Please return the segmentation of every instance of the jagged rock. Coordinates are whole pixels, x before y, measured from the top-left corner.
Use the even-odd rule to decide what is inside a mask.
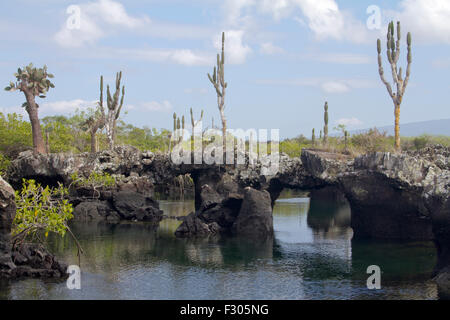
[[[245,189],[243,201],[238,215],[237,216],[232,228],[234,234],[255,237],[262,239],[273,235],[273,223],[272,208],[270,194],[266,191],[260,191],[249,187]]]
[[[16,266],[12,272],[12,277],[15,278],[29,277],[42,278],[65,278],[68,276],[67,271],[67,264],[60,262],[41,245],[39,244],[24,244],[14,249],[11,256],[13,262]]]
[[[83,202],[82,202],[75,207],[73,213],[74,217],[74,221],[94,221],[105,220],[109,222],[120,222],[121,217],[112,207],[107,201],[92,200]]]
[[[222,198],[219,194],[218,192],[213,189],[207,184],[201,186],[201,190],[200,195],[201,205],[200,210],[204,210],[221,203],[222,202]]]
[[[303,165],[307,173],[317,180],[317,186],[331,185],[336,183],[339,174],[347,172],[352,164],[352,159],[345,155],[326,152],[306,150],[302,150],[301,159]]]
[[[194,212],[184,218],[184,221],[176,231],[175,234],[178,237],[202,237],[212,235],[218,233],[220,229],[219,225],[215,222],[207,223],[203,220]]]
[[[156,219],[156,222],[158,222],[162,219],[163,211],[159,209],[159,203],[151,198],[143,195],[139,193],[126,191],[121,191],[114,194],[113,199],[113,204],[114,208],[118,213],[122,219],[129,220],[148,221]]]

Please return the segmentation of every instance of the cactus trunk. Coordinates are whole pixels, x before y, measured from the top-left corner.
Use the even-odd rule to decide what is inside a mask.
[[[90,132],[91,138],[91,153],[96,153],[97,151],[97,147],[96,134],[96,130],[91,130],[91,134]]]
[[[395,117],[395,149],[398,151],[400,151],[401,147],[400,142],[400,123],[399,125],[400,117],[400,104],[395,104],[395,113],[394,111]]]
[[[35,152],[43,154],[46,152],[40,123],[38,115],[38,107],[35,101],[34,95],[30,92],[25,92],[26,99],[27,101],[27,105],[26,110],[29,116],[30,122],[32,127],[32,131],[33,147]]]

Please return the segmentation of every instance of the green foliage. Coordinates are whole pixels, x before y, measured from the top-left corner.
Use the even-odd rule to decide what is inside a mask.
[[[10,160],[16,157],[21,152],[32,148],[32,137],[31,124],[23,119],[22,115],[19,115],[15,113],[5,115],[0,112],[0,153],[6,158]]]
[[[39,96],[40,98],[44,98],[50,88],[55,88],[54,84],[48,79],[54,78],[54,76],[47,72],[47,65],[42,68],[35,68],[31,62],[29,65],[23,68],[19,68],[17,73],[13,74],[16,78],[17,82],[16,83],[12,82],[4,89],[7,91],[14,91],[19,90],[24,91],[25,88],[32,91],[30,92],[35,96]],[[24,103],[23,106],[26,107],[28,103]]]
[[[310,148],[314,145],[312,145],[312,141],[308,139],[302,135],[292,139],[286,139],[280,142],[280,152],[288,155],[291,157],[300,157],[302,149],[305,148]]]
[[[90,173],[89,177],[83,177],[78,174],[78,172],[75,172],[71,175],[72,185],[79,186],[95,188],[104,187],[113,187],[117,184],[116,178],[107,173],[103,173],[93,172]]]
[[[419,150],[425,147],[426,147],[430,140],[428,136],[426,135],[421,135],[423,136],[416,137],[414,138],[413,143],[416,150]]]
[[[147,151],[158,152],[156,151],[165,152],[168,150],[170,143],[170,138],[171,132],[165,129],[161,129],[159,130],[155,128],[152,129],[148,127],[139,128],[134,126],[130,124],[127,124],[120,120],[117,127],[116,136],[117,143],[123,145],[131,145],[138,148],[142,151]]]
[[[40,236],[44,234],[46,238],[50,232],[64,236],[69,229],[67,224],[69,220],[73,218],[73,208],[66,198],[69,191],[60,184],[57,188],[44,187],[32,180],[27,180],[23,179],[23,187],[21,191],[16,191],[15,195],[17,210],[12,229],[12,234],[16,240],[23,240],[27,239],[42,241]]]
[[[5,174],[6,171],[10,164],[10,160],[0,153],[0,176]]]
[[[351,141],[352,145],[361,153],[382,152],[393,152],[393,141],[394,141],[393,137],[387,136],[387,132],[381,132],[375,128],[368,131],[368,132],[355,135],[352,136]]]

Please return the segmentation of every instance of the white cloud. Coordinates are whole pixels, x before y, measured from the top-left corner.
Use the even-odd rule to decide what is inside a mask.
[[[285,51],[281,48],[277,46],[270,42],[265,42],[260,45],[260,52],[263,54],[272,55],[283,54]]]
[[[370,35],[364,23],[356,19],[351,13],[341,10],[335,0],[264,0],[260,1],[240,0],[227,0],[225,5],[227,17],[226,21],[232,21],[235,26],[239,18],[247,17],[248,20],[249,14],[243,16],[242,11],[254,6],[262,13],[270,14],[276,21],[294,15],[296,10],[300,10],[303,16],[301,19],[296,14],[293,19],[299,21],[302,26],[306,26],[310,29],[317,40],[322,40],[331,39],[356,43],[365,43],[371,41]]]
[[[367,55],[347,53],[327,53],[325,54],[317,53],[313,54],[303,55],[302,58],[319,62],[322,62],[338,64],[369,64],[373,62],[373,58]]]
[[[89,101],[81,99],[75,99],[73,100],[65,100],[50,102],[45,102],[45,100],[37,101],[39,107],[38,111],[40,115],[59,114],[65,114],[67,115],[73,113],[77,110],[83,111],[89,108],[95,108],[97,105],[97,101]],[[25,108],[18,106],[12,107],[0,107],[0,112],[7,113],[16,113],[24,115],[27,115]]]
[[[342,11],[335,0],[323,0],[319,1],[311,0],[292,0],[301,10],[307,21],[308,26],[318,40],[332,39],[337,40],[344,40],[357,43],[362,43],[368,41],[366,25],[356,19],[349,13]]]
[[[259,2],[260,6],[260,10],[265,13],[269,13],[273,15],[274,19],[278,21],[279,20],[287,16],[291,13],[292,9],[292,2],[294,1],[288,0],[263,0]]]
[[[363,125],[363,122],[360,120],[354,117],[350,118],[342,118],[336,121],[336,124],[339,125],[344,125],[347,127],[353,127],[351,128],[359,127]]]
[[[84,52],[83,54],[90,57],[100,59],[112,58],[115,59],[119,57],[134,60],[139,60],[155,62],[163,62],[174,63],[187,66],[209,66],[213,65],[215,60],[213,54],[209,54],[202,52],[195,52],[189,49],[167,49],[145,48],[134,48],[128,49],[120,48],[105,47],[101,48],[98,48],[94,51],[90,52]]]
[[[0,112],[4,114],[5,115],[9,113],[16,113],[22,115],[22,116],[27,116],[27,112],[26,111],[23,107],[17,106],[13,106],[9,107],[0,107]],[[25,117],[24,119],[28,119],[29,118]]]
[[[422,43],[441,43],[450,44],[450,1],[444,0],[403,0],[400,4],[400,11],[388,11],[386,12],[389,17],[397,21],[401,21],[402,29],[405,34],[408,31],[412,32],[413,40]]]
[[[242,12],[246,9],[255,5],[256,1],[254,0],[226,0],[223,5],[223,9],[225,17],[225,23],[230,26],[236,26],[241,25],[246,22],[244,21],[249,19],[249,15],[243,15]]]
[[[54,39],[60,46],[67,47],[80,47],[86,44],[93,44],[101,38],[106,36],[106,30],[111,31],[112,28],[117,27],[132,29],[140,28],[151,22],[148,17],[137,18],[130,16],[126,11],[124,7],[121,3],[111,0],[100,0],[79,5],[81,12],[80,29],[69,29],[65,23],[59,31],[55,34]]]
[[[97,101],[88,101],[80,99],[75,99],[75,100],[48,102],[44,103],[40,103],[40,111],[46,113],[62,113],[67,114],[75,112],[77,110],[85,110],[89,108],[95,108],[97,104]]]
[[[295,86],[308,87],[315,87],[321,89],[323,92],[331,94],[340,94],[349,92],[356,89],[362,89],[375,87],[376,84],[372,80],[358,79],[338,79],[316,78],[305,78],[301,79],[275,80],[261,80],[257,81],[258,84],[269,85]]]
[[[244,45],[243,42],[244,30],[229,30],[225,31],[226,41],[225,45],[226,57],[226,63],[235,64],[240,64],[244,63],[247,57],[252,51],[252,50],[248,45]],[[222,46],[222,38],[221,34],[215,37],[214,46],[217,50],[221,50]]]
[[[327,93],[345,93],[350,91],[350,87],[346,84],[342,82],[336,81],[328,81],[321,84],[321,86],[322,90]]]
[[[138,109],[141,109],[146,111],[157,112],[170,112],[173,108],[170,102],[166,100],[165,100],[161,102],[154,101],[148,102],[146,102],[139,104]]]

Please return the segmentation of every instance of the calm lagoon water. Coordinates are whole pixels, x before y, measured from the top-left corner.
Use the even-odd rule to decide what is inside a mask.
[[[283,192],[274,209],[275,238],[261,243],[238,238],[176,239],[173,234],[180,222],[172,219],[163,220],[158,229],[142,223],[127,223],[116,225],[101,223],[78,223],[71,225],[85,251],[82,261],[82,290],[68,290],[64,282],[46,281],[33,279],[0,284],[0,299],[437,299],[437,288],[429,278],[436,260],[436,253],[432,242],[408,242],[355,241],[350,226],[350,210],[348,205],[322,202],[312,204],[306,194],[289,190]],[[77,264],[76,248],[69,237],[65,239],[51,238],[49,244],[51,251],[69,264]],[[194,201],[161,201],[161,209],[170,216],[185,216],[194,209]],[[366,286],[366,268],[371,265],[379,265],[382,271],[381,290],[369,290]]]

